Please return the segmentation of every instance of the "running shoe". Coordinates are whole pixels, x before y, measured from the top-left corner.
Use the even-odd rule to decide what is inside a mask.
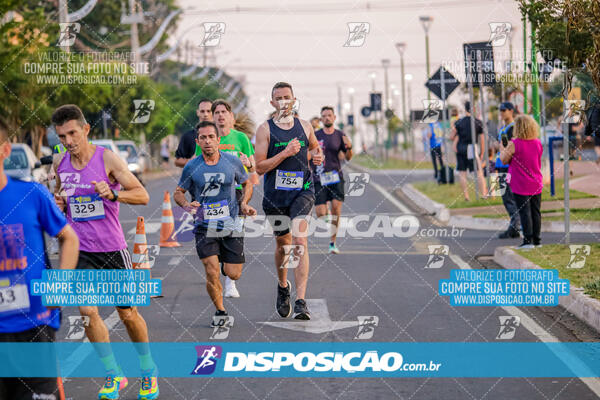
[[[291,284],[289,280],[287,282],[287,287],[283,288],[278,284],[276,306],[277,311],[280,316],[284,318],[288,318],[292,312],[292,308],[290,302],[290,292]]]
[[[99,392],[98,399],[119,399],[119,391],[127,387],[128,381],[126,377],[113,375],[108,375],[105,379],[104,385]]]
[[[228,277],[226,277],[225,280],[225,291],[224,296],[228,298],[239,298],[240,296],[236,286],[236,282]]]
[[[224,316],[228,316],[228,313],[225,311],[217,310],[214,315],[216,317]],[[211,327],[216,327],[217,325],[215,321],[215,320],[214,316],[210,324]]]
[[[148,373],[142,373],[142,377],[141,381],[140,390],[138,396],[138,400],[153,400],[158,398],[159,394],[158,381],[155,372],[153,375],[152,371],[148,371]]]
[[[524,241],[522,244],[517,247],[517,249],[522,249],[520,250],[526,249],[530,249],[534,248],[534,245],[528,241]]]
[[[334,243],[329,245],[329,254],[339,254],[340,252],[339,250]]]
[[[305,320],[310,320],[311,318],[307,305],[304,299],[299,299],[295,301],[294,312],[294,319]]]

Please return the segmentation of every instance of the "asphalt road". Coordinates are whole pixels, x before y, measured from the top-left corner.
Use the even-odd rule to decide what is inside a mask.
[[[490,259],[495,247],[520,242],[495,239],[495,232],[465,230],[457,237],[412,236],[407,238],[389,237],[377,233],[374,237],[352,237],[348,234],[338,239],[339,255],[327,255],[328,238],[309,237],[310,273],[307,295],[316,317],[326,327],[333,326],[325,314],[333,321],[357,321],[357,316],[376,316],[380,319],[371,339],[362,342],[495,342],[500,326],[499,317],[507,314],[507,310],[499,307],[451,307],[447,298],[437,295],[438,279],[447,278],[451,268],[497,268]],[[475,378],[293,378],[227,379],[190,377],[186,378],[160,378],[161,399],[390,399],[595,399],[599,397],[598,381],[587,385],[581,379]],[[162,277],[164,297],[153,299],[151,305],[140,309],[148,324],[151,342],[209,342],[213,331],[208,325],[215,310],[205,290],[204,271],[189,237],[182,235],[181,248],[161,249],[152,270],[153,277]],[[238,286],[241,298],[224,300],[226,307],[236,321],[227,339],[214,342],[353,342],[357,333],[356,323],[347,328],[318,333],[286,329],[276,325],[283,320],[275,313],[276,273],[273,261],[274,240],[272,236],[246,239],[246,264]],[[370,215],[389,216],[414,215],[422,228],[437,228],[428,217],[415,214],[404,199],[389,200],[394,188],[403,183],[423,178],[423,171],[420,176],[388,173],[373,174],[362,196],[348,197],[343,210],[343,216]],[[530,308],[516,310],[536,327],[562,341],[597,341],[600,337],[560,308]],[[147,238],[150,245],[158,244],[158,227],[164,191],[174,192],[176,177],[147,182],[151,202],[146,206],[121,206],[121,222],[132,250],[136,218],[144,215],[148,229]],[[101,378],[76,378],[65,380],[66,398],[93,399],[103,382]],[[111,307],[100,311],[110,327],[111,341],[128,341],[127,333]],[[429,258],[428,245],[448,245],[451,256],[445,257],[442,268],[425,268]],[[524,323],[516,329],[513,342],[532,342],[541,340]],[[120,398],[136,400],[139,383],[134,377]],[[262,188],[257,187],[252,203],[261,212]],[[543,233],[543,243],[559,242],[562,235]],[[595,240],[584,234],[572,234],[574,243]],[[64,323],[57,340],[65,340],[69,325]],[[64,309],[64,316],[78,315],[74,307]],[[452,227],[447,227],[448,236],[452,236]]]

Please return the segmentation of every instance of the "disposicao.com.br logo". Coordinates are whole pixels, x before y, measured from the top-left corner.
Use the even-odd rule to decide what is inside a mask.
[[[303,375],[301,374],[314,375],[336,373],[411,372],[419,371],[424,372],[438,372],[442,364],[431,361],[420,363],[405,363],[402,354],[395,352],[382,352],[374,350],[368,351],[334,352],[325,351],[321,352],[302,352],[298,353],[286,352],[228,352],[224,354],[223,373],[233,373],[237,375],[245,373],[263,373],[267,376],[274,372],[281,372],[286,374]]]

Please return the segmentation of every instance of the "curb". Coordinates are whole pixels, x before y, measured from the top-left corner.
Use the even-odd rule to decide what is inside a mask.
[[[387,175],[396,174],[402,174],[422,176],[431,176],[432,174],[431,170],[421,169],[370,169],[362,166],[356,163],[352,163],[351,161],[344,165],[350,169],[354,169],[364,173],[375,174],[389,174]]]
[[[600,301],[595,299],[584,293],[584,289],[570,285],[570,291],[568,296],[559,296],[559,304],[564,308],[598,332],[600,332]],[[510,247],[497,247],[494,252],[494,261],[505,268],[530,269],[542,269],[542,268],[525,258],[517,254]]]
[[[485,218],[478,218],[465,215],[451,215],[451,211],[443,205],[434,201],[410,184],[405,184],[400,189],[416,206],[425,210],[435,218],[440,223],[454,226],[460,228],[495,231],[504,231],[507,227],[509,222],[508,219]],[[591,221],[583,223],[570,223],[570,232],[575,233],[600,233],[600,222],[596,221]],[[542,221],[541,228],[541,232],[560,233],[564,233],[564,222],[560,221]]]
[[[442,204],[434,201],[421,192],[416,189],[410,184],[408,183],[401,186],[400,189],[404,195],[414,203],[417,207],[421,208],[438,220],[440,222],[444,224],[448,223],[451,219],[449,210]]]
[[[479,218],[463,215],[452,215],[447,224],[460,228],[496,231],[505,230],[508,225],[509,219]],[[570,224],[570,233],[600,233],[600,222],[591,221],[584,223],[574,223]],[[541,225],[541,232],[560,233],[564,233],[564,222],[558,221],[543,221]]]

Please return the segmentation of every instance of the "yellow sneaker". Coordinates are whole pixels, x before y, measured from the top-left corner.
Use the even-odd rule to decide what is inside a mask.
[[[158,381],[156,376],[144,376],[141,381],[140,390],[138,396],[138,400],[153,400],[158,398],[159,394]]]
[[[99,393],[98,398],[101,399],[119,399],[119,391],[123,389],[128,385],[128,381],[126,377],[110,375],[105,378],[105,382]]]

